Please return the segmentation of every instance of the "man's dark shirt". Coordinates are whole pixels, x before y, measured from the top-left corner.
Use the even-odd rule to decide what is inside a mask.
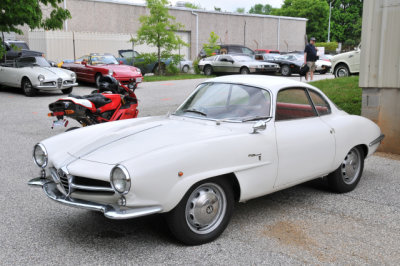
[[[305,48],[304,52],[308,54],[306,56],[306,61],[309,62],[309,61],[313,62],[317,61],[317,52],[315,46],[311,44],[307,44]]]

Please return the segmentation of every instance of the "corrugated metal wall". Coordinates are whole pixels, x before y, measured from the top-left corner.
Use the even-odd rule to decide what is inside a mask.
[[[360,79],[359,83],[360,87],[367,88],[379,87],[384,88],[400,88],[400,0],[365,0],[363,8],[363,17],[362,40],[360,70]]]
[[[125,49],[132,49],[132,43],[130,42],[131,36],[127,34],[99,33],[54,31],[53,31],[32,31],[28,33],[29,44],[31,49],[43,52],[45,53],[47,59],[59,62],[66,59],[74,59],[74,45],[75,47],[75,58],[78,58],[84,55],[92,53],[110,53],[118,57],[118,50]],[[140,53],[151,52],[155,52],[157,48],[144,45],[135,45],[134,49]],[[190,47],[182,47],[179,52],[187,58],[190,58]],[[186,32],[179,32],[178,35],[186,42],[190,42],[190,33]],[[173,52],[178,54],[179,50]]]

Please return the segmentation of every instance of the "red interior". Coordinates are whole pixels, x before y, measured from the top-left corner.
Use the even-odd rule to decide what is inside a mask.
[[[313,109],[312,109],[311,105],[286,103],[279,102],[277,103],[276,114],[276,120],[282,120],[293,119],[316,116]],[[320,106],[316,106],[316,110],[317,109],[319,113],[326,113],[328,109],[326,108],[328,107]]]

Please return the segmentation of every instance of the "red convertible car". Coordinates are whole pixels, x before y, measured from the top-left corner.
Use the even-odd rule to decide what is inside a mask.
[[[78,80],[93,83],[99,84],[99,80],[102,75],[106,75],[110,74],[123,84],[126,85],[132,82],[138,83],[142,82],[142,75],[140,69],[132,66],[124,65],[120,64],[114,56],[109,54],[90,54],[90,55],[81,57],[77,61],[70,63],[63,63],[61,67],[62,68],[70,70],[76,73]]]

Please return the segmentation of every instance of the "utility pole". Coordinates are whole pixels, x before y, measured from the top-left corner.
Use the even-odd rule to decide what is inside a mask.
[[[330,1],[329,8],[329,15],[328,30],[328,39],[327,41],[329,44],[330,40],[330,29],[331,19],[331,15],[332,3],[335,1]]]

